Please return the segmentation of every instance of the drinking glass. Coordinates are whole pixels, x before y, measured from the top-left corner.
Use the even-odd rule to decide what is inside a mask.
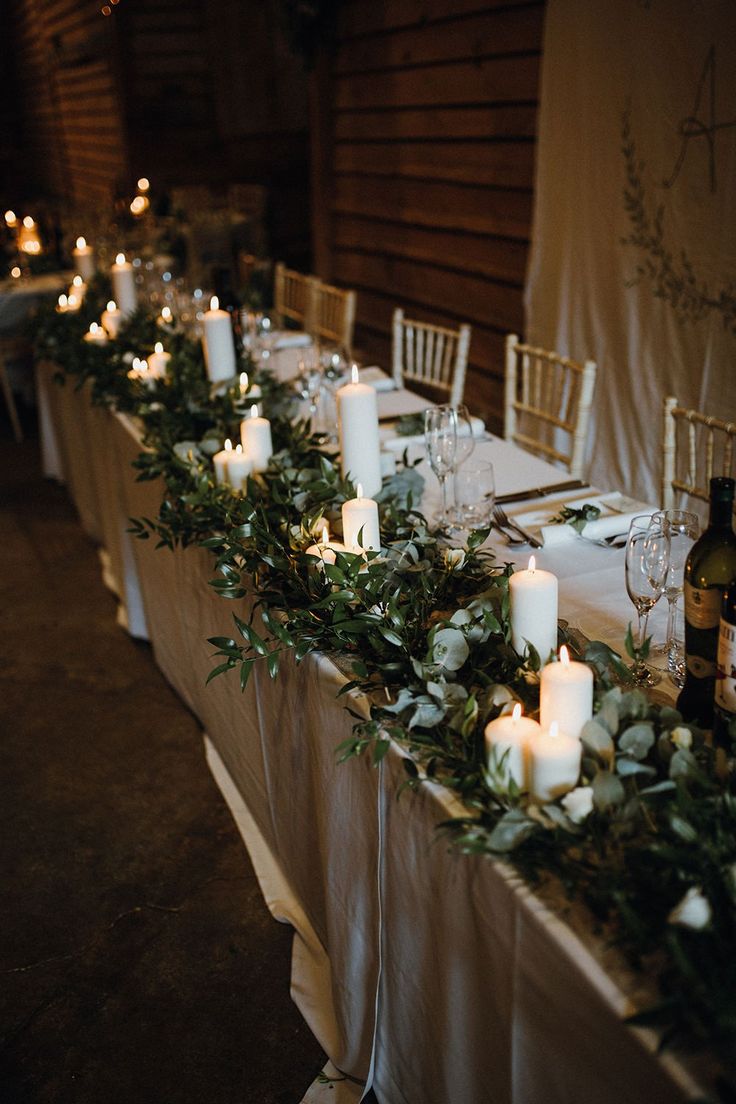
[[[670,538],[670,551],[669,568],[664,592],[668,602],[668,616],[666,642],[653,650],[668,655],[674,628],[675,609],[678,600],[683,594],[685,562],[694,542],[700,534],[700,525],[697,515],[691,512],[680,510],[666,510],[652,514],[651,525],[658,528],[663,528]]]
[[[490,523],[495,495],[495,487],[493,467],[490,462],[475,461],[456,467],[454,474],[454,492],[455,500],[454,517],[457,527],[465,529],[478,529],[487,527]]]
[[[627,592],[636,609],[638,621],[637,648],[641,648],[645,638],[649,613],[664,592],[669,568],[669,536],[664,527],[653,522],[651,515],[640,515],[632,519],[627,536],[625,570]],[[649,668],[641,659],[637,659],[632,666],[633,679],[638,685],[652,686],[659,682],[661,676]]]
[[[308,350],[298,359],[297,374],[297,385],[299,393],[303,400],[308,401],[310,418],[313,422],[318,409],[323,377],[322,365],[314,350]]]
[[[455,467],[457,448],[457,411],[451,405],[440,405],[425,410],[425,445],[428,461],[440,484],[442,495],[442,508],[438,521],[439,528],[444,531],[448,530],[449,521],[447,507],[447,480]]]
[[[680,690],[684,686],[686,674],[684,599],[681,595],[670,605],[668,631],[667,650],[667,670],[671,682]]]

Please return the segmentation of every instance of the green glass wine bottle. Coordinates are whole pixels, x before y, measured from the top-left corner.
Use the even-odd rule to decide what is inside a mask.
[[[736,582],[727,588],[724,594],[722,604],[717,651],[717,666],[714,702],[714,713],[713,734],[715,743],[729,750],[736,742]]]
[[[727,587],[736,580],[736,534],[733,529],[732,518],[735,481],[729,477],[715,477],[710,481],[710,517],[708,527],[692,547],[687,559],[684,577],[686,679],[676,705],[684,718],[706,728],[712,728],[716,672],[717,647],[722,600]]]

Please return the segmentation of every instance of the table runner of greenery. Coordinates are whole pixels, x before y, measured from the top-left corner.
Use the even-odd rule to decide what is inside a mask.
[[[510,643],[507,582],[512,569],[483,547],[487,532],[473,532],[464,548],[448,548],[418,510],[423,481],[409,465],[385,483],[379,498],[383,549],[364,558],[346,553],[322,571],[304,551],[320,532],[323,518],[338,527],[341,503],[355,492],[340,476],[334,457],[293,413],[290,391],[265,372],[256,374],[273,432],[275,452],[268,472],[250,477],[244,494],[214,484],[211,457],[226,436],[236,439],[243,409],[237,385],[215,394],[206,376],[200,345],[172,327],[163,336],[171,358],[168,375],[150,386],[127,375],[133,356],[147,355],[163,333],[153,314],[141,310],[123,327],[117,340],[100,347],[82,340],[90,322],[98,319],[109,290],[98,280],[78,314],[45,313],[38,323],[37,354],[60,366],[59,381],[78,386],[89,380],[93,402],[138,417],[146,449],[136,462],[138,480],[162,478],[167,489],[157,517],[132,520],[134,535],[170,547],[196,544],[211,549],[217,573],[211,585],[226,599],[254,598],[249,620],[233,615],[233,635],[212,638],[216,662],[209,678],[234,670],[244,688],[255,663],[264,663],[275,678],[284,652],[294,652],[297,662],[314,650],[340,655],[353,675],[340,692],[364,691],[370,704],[369,720],[353,711],[353,735],[337,751],[342,760],[366,752],[378,763],[394,740],[405,749],[406,788],[437,780],[461,797],[467,814],[439,825],[455,846],[472,855],[504,856],[532,883],[551,875],[589,907],[595,923],[619,945],[633,964],[658,980],[661,999],[633,1020],[662,1026],[662,1042],[712,1047],[726,1070],[714,1090],[727,1100],[736,1082],[736,802],[732,761],[670,707],[657,705],[627,682],[627,668],[604,644],[593,642],[583,648],[596,676],[596,714],[583,733],[584,752],[581,783],[572,796],[539,807],[488,771],[484,757],[483,726],[516,698],[532,716],[538,708],[538,656],[516,654]]]

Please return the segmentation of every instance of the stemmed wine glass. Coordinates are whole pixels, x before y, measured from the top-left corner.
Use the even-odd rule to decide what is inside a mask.
[[[674,634],[674,623],[677,601],[683,593],[686,559],[693,544],[700,534],[700,527],[697,515],[691,512],[682,510],[663,510],[652,515],[650,525],[659,528],[663,528],[670,538],[670,547],[669,568],[664,592],[668,602],[668,616],[666,642],[658,647],[657,651],[669,654]]]
[[[645,638],[649,613],[664,592],[668,575],[670,551],[670,538],[664,527],[655,523],[651,515],[640,515],[632,519],[627,537],[625,567],[627,593],[636,609],[638,618],[637,650],[641,649]],[[654,686],[660,681],[661,676],[650,668],[638,657],[631,668],[634,680],[639,686]]]
[[[313,350],[298,358],[297,385],[301,398],[309,402],[310,418],[313,422],[318,409],[323,379],[323,369],[319,358]]]
[[[466,404],[459,404],[454,407],[457,419],[457,445],[452,474],[457,475],[458,470],[473,453],[475,446],[472,420]],[[461,529],[464,527],[465,519],[461,510],[456,500],[449,514],[454,526]]]
[[[458,422],[456,409],[449,405],[440,405],[425,410],[425,444],[428,461],[440,484],[442,495],[442,510],[438,519],[439,529],[446,531],[449,523],[447,507],[447,479],[455,468],[458,438]]]

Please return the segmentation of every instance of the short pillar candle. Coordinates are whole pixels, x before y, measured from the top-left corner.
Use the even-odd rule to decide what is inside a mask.
[[[335,564],[337,553],[346,551],[345,545],[340,542],[336,541],[330,539],[327,526],[325,525],[322,530],[321,540],[317,543],[310,546],[306,549],[306,554],[319,558],[319,567],[321,571],[325,564]]]
[[[148,369],[152,376],[159,378],[165,377],[168,364],[171,358],[171,354],[164,351],[162,342],[156,342],[154,348],[154,352],[148,356],[147,361]]]
[[[531,741],[542,733],[540,725],[531,718],[522,715],[521,705],[516,703],[511,714],[505,714],[488,723],[485,728],[485,742],[488,765],[490,769],[499,771],[503,781],[504,789],[508,790],[509,781],[513,780],[519,790],[526,791],[529,786],[529,762]]]
[[[75,272],[79,273],[85,282],[91,280],[95,274],[95,257],[93,248],[87,243],[85,238],[81,236],[77,238],[75,247],[72,251],[73,264]]]
[[[582,745],[580,740],[559,732],[557,721],[552,721],[548,732],[543,729],[540,734],[530,741],[530,786],[531,796],[538,802],[552,801],[575,788],[579,779],[582,754]]]
[[[377,502],[371,498],[364,497],[362,485],[358,483],[357,490],[357,497],[346,501],[341,507],[344,543],[348,551],[357,553],[368,550],[380,550],[380,533],[378,509]]]
[[[571,737],[580,738],[583,725],[592,718],[593,702],[593,671],[587,664],[570,661],[568,648],[563,645],[560,650],[560,661],[548,663],[542,670],[540,688],[540,721],[543,729],[548,729],[553,720],[557,720],[561,732]]]
[[[543,664],[555,649],[557,644],[558,582],[556,576],[550,572],[537,569],[535,557],[531,556],[528,569],[515,572],[509,579],[510,597],[510,611],[513,649],[520,655],[524,654],[527,642],[535,648]]]
[[[266,418],[258,416],[258,408],[254,403],[250,410],[250,415],[241,422],[240,428],[243,450],[251,459],[254,471],[259,472],[265,471],[273,452],[270,422]]]
[[[106,310],[102,312],[101,321],[104,328],[112,339],[116,338],[123,320],[122,311],[119,310],[114,299],[107,302]]]

